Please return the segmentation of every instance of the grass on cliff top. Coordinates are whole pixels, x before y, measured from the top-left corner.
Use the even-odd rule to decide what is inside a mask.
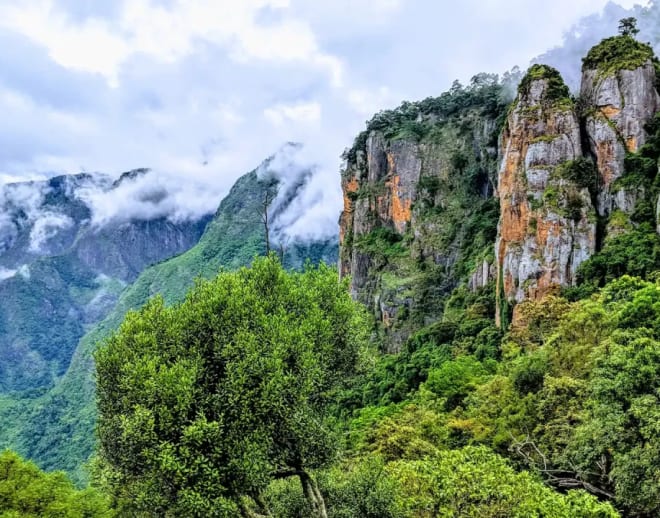
[[[550,101],[557,101],[565,99],[570,99],[570,92],[561,75],[558,70],[550,66],[541,64],[534,64],[529,69],[518,86],[518,94],[521,96],[528,95],[532,82],[539,80],[548,80],[548,85],[546,93],[546,98]]]
[[[633,70],[643,65],[649,60],[657,62],[653,49],[647,44],[642,43],[627,35],[620,35],[604,39],[591,49],[583,60],[583,70],[594,69],[604,75],[610,75],[615,73],[620,70]]]

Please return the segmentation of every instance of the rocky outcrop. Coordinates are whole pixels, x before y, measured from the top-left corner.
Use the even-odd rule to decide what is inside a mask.
[[[618,68],[603,69],[594,64],[584,68],[582,77],[581,96],[585,112],[585,129],[590,151],[595,158],[600,176],[601,183],[598,195],[597,208],[599,215],[606,216],[618,209],[629,216],[633,212],[636,201],[645,194],[636,190],[628,190],[615,184],[625,174],[624,161],[626,154],[636,152],[645,144],[647,136],[645,126],[660,109],[660,98],[656,90],[656,69],[650,57],[642,65],[632,69]]]
[[[373,239],[381,228],[390,233],[383,234],[391,240],[403,236],[409,228],[421,170],[420,150],[417,143],[407,139],[388,142],[380,132],[371,132],[367,138],[364,150],[359,151],[355,162],[348,165],[342,179],[342,186],[344,193],[344,208],[340,220],[340,245],[343,251],[340,258],[340,274],[351,278],[351,294],[369,306],[385,330],[390,333],[393,343],[399,344],[408,336],[399,330],[395,324],[400,311],[410,305],[410,301],[402,291],[383,289],[381,276],[374,275],[374,270],[381,270],[385,259],[370,245],[387,246],[389,242]]]
[[[492,281],[496,279],[497,273],[497,269],[495,264],[488,261],[489,260],[484,260],[479,264],[477,265],[468,282],[468,287],[470,291],[475,292],[482,288],[485,288]]]
[[[496,247],[497,271],[498,322],[506,321],[507,306],[529,298],[539,299],[558,287],[574,283],[577,267],[593,253],[596,243],[596,227],[589,190],[580,176],[582,152],[579,121],[568,91],[556,70],[538,65],[532,68],[521,84],[518,97],[509,115],[501,137],[502,163],[499,173],[498,190],[501,210]]]
[[[516,317],[515,305],[526,299],[539,299],[552,292],[577,284],[579,267],[614,236],[631,231],[660,212],[660,200],[648,198],[658,191],[653,183],[655,155],[649,155],[647,127],[660,108],[657,90],[660,66],[650,47],[624,34],[601,42],[583,59],[583,75],[579,100],[572,97],[556,69],[536,64],[528,72],[507,115],[499,143],[488,138],[497,132],[497,113],[486,108],[475,89],[458,89],[420,103],[405,103],[396,110],[377,114],[349,152],[343,174],[344,208],[340,221],[341,249],[340,274],[351,277],[351,293],[371,308],[381,328],[396,343],[406,338],[405,319],[416,322],[408,331],[439,319],[445,295],[460,283],[475,292],[496,281],[497,320],[501,325]],[[476,213],[491,214],[498,223],[496,235],[490,235],[490,215],[481,222]],[[488,205],[494,193],[499,205]]]
[[[398,109],[378,114],[347,152],[342,181],[344,209],[340,218],[340,271],[342,276],[350,276],[352,294],[372,311],[387,350],[398,351],[413,330],[442,318],[443,300],[460,282],[474,276],[472,286],[476,291],[493,280],[492,241],[496,231],[497,209],[492,197],[497,161],[497,118],[507,108],[505,99],[493,107],[492,98],[503,98],[501,86],[492,83],[469,90],[459,89],[442,97],[415,103],[405,103]],[[488,255],[492,257],[484,270],[483,261]]]
[[[641,201],[644,212],[653,212],[647,199],[651,190],[648,171],[629,170],[638,158],[629,158],[642,150],[648,138],[646,128],[660,109],[660,98],[657,91],[659,66],[650,47],[624,35],[606,39],[592,49],[583,61],[583,72],[578,114],[558,73],[553,69],[540,65],[533,66],[521,84],[519,97],[509,115],[502,139],[503,158],[498,187],[501,205],[501,214],[496,249],[498,269],[498,322],[504,323],[508,307],[529,298],[537,299],[556,289],[574,284],[578,267],[610,238],[635,228],[635,215]]]

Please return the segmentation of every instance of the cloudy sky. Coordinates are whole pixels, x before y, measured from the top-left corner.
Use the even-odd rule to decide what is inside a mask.
[[[502,72],[516,65],[526,66],[532,58],[561,43],[562,34],[581,17],[602,10],[607,0],[558,0],[538,2],[523,0],[69,0],[0,0],[0,179],[67,172],[102,171],[113,174],[137,167],[152,167],[182,185],[196,185],[196,199],[187,201],[212,209],[234,180],[288,141],[302,141],[306,148],[300,160],[320,164],[312,198],[316,202],[316,217],[336,224],[339,198],[338,179],[339,155],[375,110],[395,106],[403,99],[414,100],[441,93],[457,78],[465,82],[478,71]],[[640,1],[619,0],[627,8]]]

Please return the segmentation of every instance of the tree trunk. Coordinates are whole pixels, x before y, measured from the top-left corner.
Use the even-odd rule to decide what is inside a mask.
[[[328,518],[327,512],[322,494],[321,494],[315,481],[310,476],[310,475],[302,470],[299,476],[305,497],[312,507],[315,518]]]

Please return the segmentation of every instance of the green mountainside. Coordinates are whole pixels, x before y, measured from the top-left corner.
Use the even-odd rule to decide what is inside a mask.
[[[110,221],[100,227],[92,223],[93,211],[78,194],[87,188],[111,195],[114,190],[139,177],[149,180],[148,170],[137,170],[126,174],[114,183],[104,176],[84,174],[59,176],[45,181],[7,184],[0,188],[0,296],[3,302],[0,306],[0,393],[5,393],[48,388],[67,370],[78,340],[111,310],[121,292],[145,267],[185,251],[196,243],[204,230],[209,217],[202,217],[198,220],[173,222],[164,217],[123,221]]]
[[[169,303],[180,302],[197,277],[212,278],[222,269],[233,269],[251,262],[254,257],[265,253],[265,239],[262,221],[263,202],[266,192],[272,200],[277,195],[278,183],[274,178],[259,179],[256,169],[240,178],[222,202],[198,243],[186,252],[144,270],[133,283],[121,292],[118,302],[103,320],[80,339],[68,370],[53,388],[41,395],[14,396],[8,395],[0,399],[0,417],[4,426],[0,439],[0,447],[10,447],[33,460],[46,469],[63,469],[75,474],[78,480],[85,478],[83,466],[93,451],[95,442],[93,429],[95,421],[94,394],[94,367],[91,355],[97,344],[118,327],[127,311],[141,306],[157,292]],[[294,242],[285,248],[284,263],[288,268],[300,268],[307,260],[334,264],[337,260],[337,242],[332,240],[307,243]]]

